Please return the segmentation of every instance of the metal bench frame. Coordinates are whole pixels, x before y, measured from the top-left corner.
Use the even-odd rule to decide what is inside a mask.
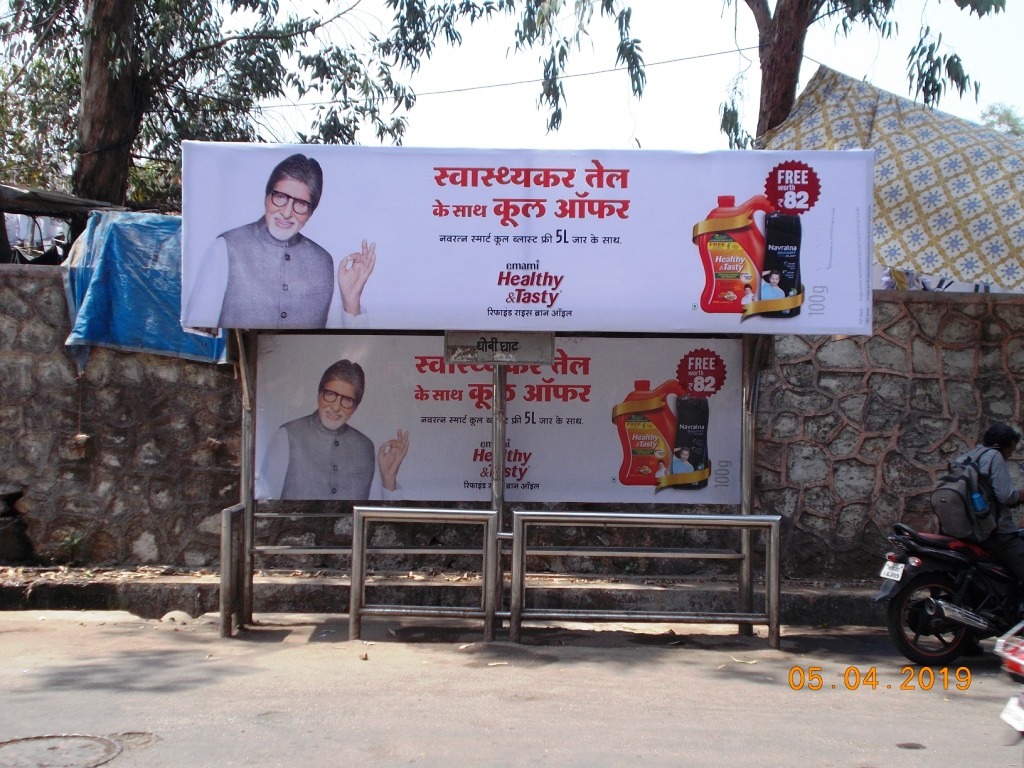
[[[533,512],[516,510],[513,514],[510,637],[515,642],[520,642],[523,620],[636,621],[758,624],[768,624],[770,645],[780,647],[779,609],[780,593],[779,572],[780,516],[763,515],[656,515],[592,512]],[[703,549],[579,547],[529,546],[528,537],[532,529],[581,526],[718,529],[737,529],[741,531],[763,531],[766,535],[765,598],[764,611],[712,612],[600,611],[588,609],[530,609],[526,603],[526,557],[578,556],[618,558],[656,557],[672,559],[733,560],[741,563],[740,603],[746,602],[742,594],[748,589],[743,574],[749,572],[750,551],[744,542],[738,550]]]

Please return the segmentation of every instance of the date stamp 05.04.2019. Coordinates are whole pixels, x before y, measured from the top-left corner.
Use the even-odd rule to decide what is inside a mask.
[[[805,690],[811,691],[838,690],[852,691],[859,690],[892,690],[907,691],[952,690],[967,691],[971,685],[972,677],[970,669],[966,667],[948,668],[916,667],[908,665],[900,668],[899,677],[888,681],[882,678],[874,666],[863,668],[850,665],[843,670],[830,673],[817,666],[795,666],[790,669],[788,683],[792,691]]]

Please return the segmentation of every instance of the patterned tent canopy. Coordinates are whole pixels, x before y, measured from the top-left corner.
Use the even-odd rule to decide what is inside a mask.
[[[810,150],[875,149],[874,248],[876,260],[887,267],[975,283],[992,283],[1008,290],[1024,291],[1024,141],[927,107],[821,66],[804,90],[787,120],[759,140],[759,147],[775,150]]]

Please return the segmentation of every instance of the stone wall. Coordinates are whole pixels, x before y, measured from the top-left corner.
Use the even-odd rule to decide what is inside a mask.
[[[892,522],[902,521],[925,530],[934,527],[928,497],[939,472],[949,460],[976,443],[989,424],[998,420],[1020,426],[1022,403],[1021,376],[1024,371],[1024,297],[986,293],[875,292],[872,337],[776,337],[774,361],[762,372],[756,432],[755,486],[757,511],[784,515],[785,572],[791,575],[834,574],[840,576],[874,574]]]
[[[144,354],[125,353],[95,347],[82,377],[62,346],[71,328],[59,267],[1,265],[0,270],[0,464],[0,485],[24,524],[38,561],[92,564],[169,564],[198,567],[216,562],[219,552],[219,510],[237,501],[239,494],[240,399],[233,368]]]
[[[870,337],[778,337],[760,378],[755,469],[756,510],[784,515],[783,568],[786,575],[860,577],[876,572],[889,525],[899,519],[924,527],[932,523],[926,500],[938,469],[977,438],[991,420],[1021,424],[1020,374],[1024,368],[1024,298],[1002,294],[875,293],[875,334]],[[82,377],[62,348],[70,326],[59,268],[1,265],[0,278],[0,520],[17,516],[27,531],[36,561],[126,566],[153,563],[189,567],[215,565],[219,555],[219,511],[239,499],[240,395],[233,367],[96,348]],[[319,535],[298,530],[294,521],[282,538],[306,541]]]

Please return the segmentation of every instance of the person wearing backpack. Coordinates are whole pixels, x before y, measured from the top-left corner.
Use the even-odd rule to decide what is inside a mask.
[[[1007,463],[1021,441],[1021,434],[1007,424],[998,423],[990,426],[983,436],[981,444],[967,453],[977,461],[980,475],[990,490],[990,497],[997,523],[995,530],[980,545],[996,556],[1017,578],[1020,582],[1024,583],[1024,541],[1019,534],[1019,526],[1010,508],[1017,505],[1024,497],[1024,493],[1014,485]]]

